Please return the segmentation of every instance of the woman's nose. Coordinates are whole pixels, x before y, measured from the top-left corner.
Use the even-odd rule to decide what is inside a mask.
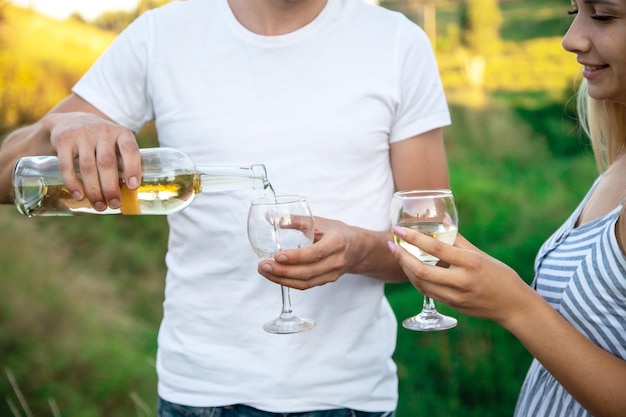
[[[568,30],[562,39],[562,46],[566,51],[574,53],[584,52],[588,50],[590,42],[589,43],[588,36],[585,30],[581,27],[580,16],[578,14],[571,24]]]

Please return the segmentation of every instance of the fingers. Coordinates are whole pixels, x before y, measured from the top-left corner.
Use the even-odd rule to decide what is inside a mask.
[[[264,260],[259,263],[258,272],[266,278],[276,283],[301,290],[308,289],[317,286],[336,281],[345,271],[345,262],[341,253],[335,251],[327,253],[322,251],[325,249],[315,245],[304,248],[282,251],[276,254],[274,260]]]
[[[394,226],[392,232],[406,242],[416,246],[423,251],[445,263],[453,264],[455,259],[458,255],[454,248],[450,245],[437,240],[431,237],[413,230],[404,227]]]
[[[140,186],[142,174],[141,157],[135,136],[130,131],[125,129],[118,135],[117,142],[117,147],[120,155],[120,159],[124,175],[124,180],[129,189],[133,190]]]
[[[272,225],[277,225],[280,229],[300,231],[305,237],[314,237],[315,232],[314,229],[314,224],[311,217],[306,215],[284,214],[268,211],[265,216],[266,222]]]
[[[281,229],[292,229],[301,231],[303,235],[308,236],[312,236],[314,232],[314,224],[310,216],[291,215],[287,217],[281,217],[279,224]]]
[[[291,265],[269,260],[265,260],[260,263],[258,269],[259,274],[276,283],[293,288],[303,290],[327,284],[328,283],[337,281],[343,273],[341,269],[335,268],[328,269],[320,265],[315,264]]]
[[[114,209],[119,208],[121,204],[120,175],[121,168],[118,164],[118,156],[116,146],[111,146],[98,140],[96,147],[95,162],[96,160],[95,172],[85,172],[81,164],[81,173],[85,174],[94,181],[93,186],[94,196],[100,191],[106,205]],[[88,198],[90,195],[90,189],[85,182]]]
[[[76,200],[87,198],[94,209],[102,211],[109,207],[116,209],[121,207],[120,173],[123,167],[124,178],[130,189],[135,189],[139,186],[141,177],[141,158],[136,140],[132,132],[121,126],[90,113],[60,113],[49,115],[49,121],[53,127],[50,131],[51,142],[56,149],[61,173],[64,183]]]
[[[388,242],[389,248],[399,262],[403,270],[413,285],[426,295],[432,296],[430,290],[435,287],[448,286],[455,286],[457,278],[453,277],[455,273],[450,267],[462,265],[465,261],[465,253],[454,246],[444,243],[424,234],[406,228],[398,227],[394,227],[393,232],[406,242],[415,245],[421,250],[439,259],[436,266],[422,262],[413,254],[400,246],[392,242]]]
[[[327,273],[322,275],[317,275],[310,277],[307,275],[298,276],[296,272],[291,271],[288,275],[280,275],[282,268],[279,264],[274,263],[271,268],[272,272],[268,273],[264,265],[260,265],[258,271],[260,275],[273,282],[284,286],[300,290],[305,290],[324,285],[328,283],[337,281],[340,275]]]
[[[135,189],[139,186],[141,177],[141,157],[138,146],[131,132],[125,129],[118,128],[118,131],[112,144],[104,141],[98,141],[96,145],[96,172],[88,172],[89,177],[93,182],[93,196],[85,184],[87,195],[90,200],[97,198],[101,195],[108,206],[114,209],[121,208],[120,174],[130,189]],[[81,174],[85,172],[81,164]],[[107,132],[109,136],[115,132]]]
[[[416,257],[400,246],[392,242],[388,242],[389,249],[394,255],[411,283],[420,293],[433,299],[458,309],[457,303],[453,301],[459,293],[455,286],[455,274],[453,270],[449,269],[449,265],[442,267],[440,263],[434,265],[422,262]],[[424,235],[426,238],[433,239]]]
[[[405,240],[438,257],[450,264],[449,268],[425,264],[398,245],[388,242],[389,247],[412,284],[423,294],[465,313],[477,317],[499,321],[516,303],[518,291],[527,287],[521,278],[508,266],[477,249],[462,236],[457,239],[454,246],[439,242],[430,237],[407,229],[394,231]]]
[[[76,143],[77,155],[77,164],[79,169],[85,195],[95,209],[99,211],[103,211],[108,207],[115,209],[120,207],[120,192],[118,159],[116,147],[100,140],[93,141],[85,139]],[[98,136],[100,139],[104,137],[109,134],[108,132]]]
[[[77,150],[72,147],[57,147],[57,156],[59,168],[62,177],[65,185],[69,192],[73,195],[74,199],[80,201],[86,196],[82,184],[77,175],[77,168],[75,159],[78,154]]]

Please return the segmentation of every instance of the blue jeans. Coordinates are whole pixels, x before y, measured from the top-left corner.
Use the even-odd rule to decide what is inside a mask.
[[[234,405],[219,407],[193,407],[174,404],[159,398],[157,417],[395,417],[394,412],[367,412],[345,409],[341,409],[317,411],[290,413],[274,413],[263,411],[244,405]]]

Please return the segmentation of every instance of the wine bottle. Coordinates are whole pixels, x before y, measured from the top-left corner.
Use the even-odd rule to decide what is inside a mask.
[[[244,166],[196,166],[186,154],[173,148],[141,148],[142,166],[142,177],[140,186],[134,190],[127,188],[120,171],[121,207],[116,209],[108,208],[103,211],[96,211],[87,199],[76,200],[66,187],[61,177],[57,156],[37,156],[20,158],[16,163],[13,172],[14,201],[19,213],[28,216],[59,216],[111,214],[134,215],[165,215],[179,211],[190,205],[199,192],[226,191],[246,189],[265,189],[271,187],[267,177],[265,165],[259,164]],[[77,174],[80,179],[80,173],[77,167]]]

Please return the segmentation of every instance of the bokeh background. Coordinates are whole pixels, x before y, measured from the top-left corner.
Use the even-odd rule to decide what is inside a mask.
[[[580,69],[574,57],[563,51],[559,43],[570,22],[566,0],[380,0],[381,5],[403,12],[425,29],[435,48],[454,123],[445,131],[452,183],[459,207],[461,232],[485,251],[513,266],[528,283],[532,280],[534,255],[543,241],[569,215],[598,173],[587,141],[579,130],[571,98],[579,81]],[[105,216],[66,218],[24,218],[11,205],[0,206],[0,416],[126,417],[155,415],[156,383],[154,360],[163,293],[166,222],[161,216]],[[396,358],[400,377],[400,403],[397,417],[510,416],[531,357],[516,339],[493,323],[468,317],[440,305],[440,309],[459,318],[459,327],[446,332],[416,333],[399,329]],[[51,18],[26,5],[0,0],[0,139],[17,127],[35,121],[68,93],[72,85],[129,22],[144,11],[168,1],[140,0],[136,6],[88,17],[75,13],[64,19]],[[388,286],[387,293],[399,321],[418,310],[422,298],[409,284]],[[154,130],[150,125],[138,136],[141,146],[156,145]]]

